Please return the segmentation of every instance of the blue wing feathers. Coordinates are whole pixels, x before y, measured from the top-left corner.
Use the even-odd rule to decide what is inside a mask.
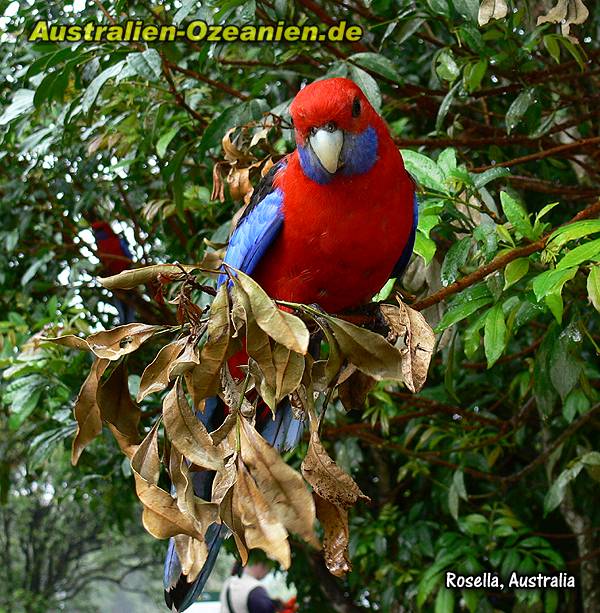
[[[405,246],[399,259],[394,268],[391,276],[393,277],[400,278],[404,272],[410,260],[414,247],[418,222],[418,201],[415,193],[414,199],[413,210],[412,228]]]
[[[258,263],[281,229],[283,222],[283,213],[282,209],[283,195],[282,190],[276,189],[268,194],[242,219],[231,237],[224,263],[247,274],[252,274]],[[219,285],[226,279],[226,275],[221,275],[218,281]]]

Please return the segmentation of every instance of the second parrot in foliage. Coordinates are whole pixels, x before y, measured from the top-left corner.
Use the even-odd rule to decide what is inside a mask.
[[[97,247],[97,256],[100,260],[102,266],[108,275],[116,275],[130,268],[132,264],[132,255],[126,242],[123,238],[118,236],[112,229],[109,223],[102,221],[93,221],[92,227]],[[120,324],[126,324],[134,321],[135,313],[133,308],[118,297],[114,297],[114,303],[118,312]]]

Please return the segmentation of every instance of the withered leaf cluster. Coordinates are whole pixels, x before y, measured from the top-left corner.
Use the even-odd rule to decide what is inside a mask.
[[[228,268],[229,282],[221,284],[209,309],[202,312],[192,301],[190,287],[202,287],[190,273],[196,266],[167,268],[163,265],[122,274],[107,280],[111,288],[128,289],[141,280],[150,283],[160,275],[169,275],[178,294],[171,302],[179,306],[180,326],[162,326],[133,323],[86,337],[66,336],[48,340],[65,346],[91,352],[95,360],[76,400],[74,412],[78,427],[72,450],[72,462],[76,463],[85,447],[108,425],[124,454],[131,460],[137,494],[142,505],[144,527],[156,538],[175,537],[176,548],[189,582],[198,575],[208,554],[204,536],[209,525],[223,522],[233,534],[242,562],[246,562],[249,550],[259,548],[287,569],[291,562],[288,534],[295,534],[314,547],[321,547],[315,528],[315,518],[322,526],[324,559],[331,573],[340,577],[350,569],[348,511],[358,500],[369,501],[356,483],[329,456],[318,433],[328,401],[338,395],[346,409],[359,408],[375,381],[399,382],[412,391],[418,391],[424,383],[436,338],[422,315],[402,303],[378,305],[379,329],[383,320],[386,336],[362,326],[327,314],[312,306],[286,303],[285,308],[273,301],[251,277]],[[309,445],[299,473],[260,435],[256,418],[258,403],[265,403],[275,415],[289,399],[296,417],[308,420]],[[162,346],[143,371],[135,402],[128,389],[127,356],[151,339]],[[211,432],[198,417],[208,399],[217,394],[228,408],[225,420]],[[143,439],[140,435],[141,403],[153,393],[162,395],[162,410]],[[199,498],[193,489],[194,475],[203,471],[216,472],[210,499]],[[242,351],[247,355],[242,380],[234,379],[227,361]],[[161,471],[167,472],[172,486],[169,492],[159,484]]]

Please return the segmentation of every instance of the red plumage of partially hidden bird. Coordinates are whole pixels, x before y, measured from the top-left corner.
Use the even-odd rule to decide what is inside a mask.
[[[126,241],[115,233],[108,222],[100,221],[95,221],[91,223],[97,247],[96,255],[99,259],[107,275],[116,275],[130,268],[132,264],[132,256]],[[131,323],[134,318],[134,309],[119,298],[115,297],[114,301],[119,315],[119,319],[121,324]]]
[[[408,263],[413,249],[417,222],[417,206],[413,181],[405,169],[402,158],[385,123],[356,84],[342,77],[313,82],[298,93],[290,106],[297,146],[296,150],[274,165],[254,191],[250,203],[233,232],[224,261],[228,265],[253,277],[273,299],[318,305],[327,312],[335,313],[368,303],[390,277],[399,277]],[[226,528],[213,523],[206,535],[209,554],[202,572],[192,584],[185,582],[172,542],[165,565],[165,593],[167,605],[180,612],[192,603],[201,591],[212,568]],[[293,447],[302,435],[302,423],[294,418],[288,401],[277,408],[275,418],[256,425],[268,443],[280,450]],[[200,419],[214,430],[223,416],[217,401],[210,398]],[[195,473],[194,487],[197,495],[209,500],[212,477],[208,472]],[[227,282],[223,274],[218,283]]]

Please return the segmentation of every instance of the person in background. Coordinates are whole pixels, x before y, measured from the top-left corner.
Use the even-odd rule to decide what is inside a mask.
[[[279,600],[270,598],[265,588],[261,584],[261,580],[270,572],[270,567],[266,561],[255,561],[242,568],[241,562],[236,562],[232,570],[232,576],[225,581],[220,595],[221,613],[272,613],[286,611],[294,611],[295,607],[291,602],[284,604]]]

